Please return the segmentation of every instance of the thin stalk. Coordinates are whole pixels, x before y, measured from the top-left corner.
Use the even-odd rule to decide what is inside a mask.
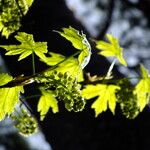
[[[19,116],[20,114],[16,108],[14,108],[14,112]]]
[[[105,77],[99,80],[91,82],[88,82],[88,84],[94,84],[92,85],[99,84],[111,84],[109,83],[114,84],[115,84],[120,81],[126,79],[130,80],[135,79],[142,79],[144,78],[137,76],[139,77],[134,76],[136,77],[125,77],[121,78],[123,77],[119,78],[116,78],[108,79]],[[86,84],[86,83],[87,82],[83,83]]]
[[[19,101],[20,99],[20,101],[26,108],[31,114],[34,114],[32,110],[25,101],[20,98]]]
[[[35,55],[36,54],[32,53],[32,72],[34,76],[35,74]]]
[[[105,78],[106,78],[106,79],[111,77],[112,71],[113,68],[117,59],[114,59],[109,68]]]
[[[25,97],[22,99],[27,100],[28,99],[40,97],[42,95],[32,95],[30,96]]]

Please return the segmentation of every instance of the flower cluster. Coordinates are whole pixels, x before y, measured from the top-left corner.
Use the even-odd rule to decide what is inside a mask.
[[[128,80],[129,79],[122,79],[124,80],[120,80],[119,85],[121,88],[121,90],[118,90],[116,94],[117,94],[117,98],[119,103],[120,103],[120,105],[123,115],[127,116],[126,117],[126,118],[133,119],[139,114],[139,107],[137,105],[137,98],[133,91],[134,89],[131,84]]]
[[[16,122],[15,123],[14,127],[18,129],[20,133],[21,134],[27,136],[32,134],[36,132],[38,128],[37,122],[35,118],[30,115],[27,110],[23,109],[22,109],[20,113],[16,115],[11,115],[12,120]]]
[[[25,1],[27,0],[1,0],[0,3],[0,30],[2,33],[2,35],[6,37],[7,39],[9,35],[20,28],[21,24],[21,18],[27,13],[29,6],[27,2]]]
[[[48,90],[49,89],[54,91],[55,95],[58,99],[59,100],[64,102],[65,106],[65,107],[68,111],[72,111],[77,112],[82,111],[85,105],[85,101],[83,97],[81,95],[80,85],[75,78],[71,77],[67,72],[63,74],[63,73],[55,71],[54,72],[48,75],[49,74],[42,76],[43,75],[38,76],[37,81],[41,83],[44,83],[44,88]]]

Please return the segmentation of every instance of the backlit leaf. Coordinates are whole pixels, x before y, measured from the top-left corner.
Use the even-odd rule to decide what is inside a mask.
[[[98,53],[106,57],[113,56],[117,58],[122,65],[127,66],[127,64],[123,57],[123,52],[122,54],[123,49],[124,48],[120,47],[118,39],[111,35],[112,34],[107,34],[106,37],[108,40],[108,42],[100,41],[99,40],[96,44],[96,47],[102,51]]]
[[[99,96],[99,95],[101,89],[101,85],[97,84],[98,85],[87,85],[82,91],[82,95],[85,99],[89,99],[93,98],[97,96]]]
[[[50,53],[51,57],[45,57],[45,59],[41,61],[44,61],[47,65],[52,66],[57,65],[55,64],[61,63],[58,66],[55,70],[59,72],[65,73],[66,72],[67,72],[73,77],[77,78],[79,82],[82,81],[83,81],[83,72],[80,66],[79,65],[78,60],[72,57],[66,60],[65,61],[66,57],[60,54],[54,53]],[[65,60],[64,62],[60,63],[60,62],[62,61]],[[50,72],[52,72],[51,70]]]
[[[26,2],[29,8],[31,6],[34,0],[26,0]]]
[[[44,59],[45,57],[44,53],[47,53],[47,42],[35,42],[33,38],[33,35],[32,34],[28,34],[23,32],[20,32],[14,37],[22,44],[18,45],[10,45],[6,46],[4,45],[0,45],[0,47],[5,48],[7,52],[6,55],[20,55],[18,60],[20,61],[21,60],[27,57],[33,53],[35,53],[39,58]]]
[[[82,69],[89,63],[91,55],[91,47],[87,39],[86,40],[86,35],[82,33],[80,35],[79,31],[71,27],[67,28],[63,28],[63,32],[58,32],[58,33],[72,43],[72,44],[76,49],[81,50],[81,54],[80,52],[78,59],[80,65]]]
[[[10,81],[13,80],[13,77],[12,77],[6,73],[1,73],[0,76],[0,86],[4,85]]]
[[[98,84],[96,85],[88,85],[84,88],[82,92],[82,96],[87,99],[90,99],[95,97],[98,96],[98,97],[92,105],[91,108],[93,108],[95,111],[95,115],[96,117],[101,113],[104,111],[106,111],[108,107],[109,107],[109,108],[113,114],[115,113],[116,101],[117,100],[116,95],[116,90],[120,89],[121,88],[115,85],[108,85],[102,84]]]
[[[23,93],[23,87],[21,86],[15,86],[17,87],[7,88],[0,88],[0,121],[4,119],[6,115],[10,115],[14,110],[15,105],[19,102],[20,91],[21,92]],[[0,81],[1,81],[0,85],[2,85],[6,84],[13,79],[12,78],[12,77],[7,74],[0,74]]]
[[[142,64],[140,68],[141,70],[141,78],[139,82],[138,83],[135,88],[134,93],[135,94],[137,95],[137,104],[140,109],[141,112],[148,103],[150,99],[150,77],[148,72],[149,71],[145,69],[143,65]]]
[[[58,111],[58,106],[57,102],[58,103],[54,95],[53,91],[47,90],[49,91],[42,90],[41,93],[42,91],[42,96],[40,98],[38,105],[38,112],[40,112],[41,119],[42,121],[45,117],[45,116],[48,112],[51,107],[53,112],[53,113],[57,113],[59,110]]]

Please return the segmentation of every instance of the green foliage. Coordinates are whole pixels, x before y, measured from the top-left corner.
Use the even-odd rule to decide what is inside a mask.
[[[80,35],[79,31],[71,27],[67,28],[63,28],[63,32],[58,32],[59,34],[71,42],[74,47],[79,50],[81,50],[81,52],[78,58],[79,64],[80,64],[82,69],[89,63],[91,55],[91,47],[87,39],[86,40],[86,35],[82,33]]]
[[[133,86],[130,81],[126,78],[120,79],[116,79],[113,77],[112,70],[114,66],[115,61],[111,64],[106,75],[103,77],[99,77],[95,76],[91,77],[88,73],[88,79],[84,79],[83,75],[83,71],[84,67],[88,64],[91,56],[91,47],[84,34],[71,27],[68,28],[62,28],[63,31],[58,33],[72,43],[72,44],[78,51],[74,54],[68,57],[62,55],[57,53],[52,52],[48,53],[47,46],[47,42],[35,42],[33,36],[33,35],[22,32],[20,32],[14,37],[22,44],[18,45],[0,45],[3,48],[7,51],[6,55],[19,55],[19,61],[31,55],[35,54],[41,59],[39,60],[51,67],[41,72],[37,73],[34,72],[34,74],[28,77],[20,76],[13,79],[10,75],[6,74],[0,74],[0,120],[2,120],[8,115],[16,122],[15,127],[19,130],[21,134],[25,135],[29,135],[37,131],[37,124],[35,118],[27,111],[21,109],[21,113],[16,113],[15,107],[17,103],[21,107],[20,103],[24,105],[28,109],[29,109],[21,99],[20,95],[21,91],[23,94],[23,87],[27,84],[31,84],[36,81],[41,92],[37,108],[37,111],[40,112],[40,119],[43,120],[47,114],[50,108],[54,114],[59,111],[59,101],[63,102],[66,109],[70,111],[78,112],[83,110],[87,101],[85,101],[96,97],[96,99],[90,107],[94,109],[96,117],[104,111],[108,110],[109,108],[114,115],[117,102],[119,104],[122,112],[125,117],[130,119],[134,119],[144,108],[148,104],[150,97],[150,76],[147,70],[141,64],[141,77],[139,77],[139,81],[136,86]],[[127,66],[122,53],[123,49],[124,48],[120,47],[118,39],[107,33],[107,38],[109,42],[100,41],[96,42],[96,47],[101,50],[100,54],[107,57],[112,56],[116,57],[122,65]],[[32,4],[32,0],[25,0],[28,6]],[[34,59],[32,56],[33,71],[35,67]],[[81,82],[83,86],[84,85],[82,90]],[[21,5],[20,1],[17,2]]]
[[[101,50],[103,51],[99,52],[99,54],[104,56],[106,57],[113,56],[117,58],[122,65],[127,66],[127,64],[123,57],[122,50],[123,52],[123,48],[121,47],[120,47],[118,39],[117,39],[113,36],[111,34],[107,34],[106,36],[109,42],[108,44],[108,42],[100,41],[96,42],[96,47]]]
[[[148,103],[150,99],[150,76],[148,72],[149,71],[145,69],[143,65],[141,65],[141,78],[139,82],[136,86],[134,92],[134,93],[137,97],[137,104],[140,109],[141,112]]]
[[[51,108],[52,108],[53,113],[57,113],[59,111],[57,101],[55,97],[55,95],[53,91],[49,90],[45,90],[41,89],[42,95],[39,100],[38,107],[37,109],[39,113],[40,111],[41,121],[45,118],[45,116],[48,112],[50,107]]]
[[[0,91],[0,120],[3,120],[4,119],[6,115],[10,115],[14,110],[15,105],[16,105],[19,100],[20,92],[24,93],[23,92],[23,87],[21,86],[15,86],[17,87],[7,88],[1,88]],[[5,84],[12,80],[12,77],[7,74],[0,74],[0,80],[4,79],[0,84],[0,86]]]
[[[19,29],[21,25],[21,19],[28,11],[30,6],[32,5],[33,1],[34,0],[1,0],[0,3],[0,30],[1,34],[7,38],[9,37],[9,35]]]
[[[115,85],[108,85],[102,84],[98,84],[96,85],[85,85],[87,86],[83,89],[82,93],[83,97],[87,98],[85,99],[90,99],[94,97],[98,96],[98,97],[94,103],[92,104],[91,109],[92,107],[95,111],[95,116],[97,117],[101,112],[102,114],[102,112],[107,110],[107,106],[109,107],[113,114],[115,113],[116,101],[117,100],[116,95],[116,90],[120,89],[121,88]]]
[[[5,51],[9,51],[5,54],[8,55],[18,55],[20,54],[18,61],[19,59],[19,61],[25,58],[33,53],[34,53],[39,57],[42,59],[46,58],[45,57],[44,53],[47,53],[47,42],[35,42],[33,38],[33,35],[32,34],[28,34],[23,32],[20,32],[14,37],[22,44],[18,45],[10,45],[6,46],[4,45],[0,45],[0,47],[4,48],[5,49],[7,50]]]
[[[56,65],[58,66],[53,70],[55,70],[62,73],[68,72],[72,77],[77,78],[78,81],[80,82],[84,80],[83,77],[83,71],[79,65],[78,60],[76,58],[72,57],[69,58],[69,59],[66,57],[60,54],[54,53],[52,52],[50,53],[51,57],[45,57],[45,59],[43,60],[46,64],[50,66],[54,66]],[[54,71],[49,70],[51,71],[48,71],[44,74],[50,74]],[[60,65],[57,65],[58,63]],[[63,63],[60,63],[61,62]]]
[[[34,0],[28,0],[24,1],[26,2],[26,7],[30,7],[32,4]]]
[[[43,59],[41,60],[45,62],[43,63],[45,63],[50,66],[52,66],[56,65],[62,61],[66,59],[66,57],[60,54],[52,52],[48,53],[52,56],[48,57],[44,57],[46,58],[43,60]],[[60,65],[61,65],[61,64],[60,63]]]
[[[13,77],[9,75],[6,73],[1,73],[0,76],[0,86],[4,85],[10,81],[13,80]]]

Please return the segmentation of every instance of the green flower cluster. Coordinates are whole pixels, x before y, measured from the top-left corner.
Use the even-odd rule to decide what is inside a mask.
[[[43,83],[44,83],[44,88],[48,90],[50,90],[49,89],[54,91],[55,95],[58,99],[59,100],[64,102],[65,106],[65,107],[68,111],[72,111],[77,112],[82,111],[85,105],[85,101],[83,97],[81,96],[81,92],[80,88],[81,88],[76,79],[70,76],[67,72],[63,74],[63,73],[55,71],[49,75],[40,76],[37,78],[38,82]]]
[[[24,0],[1,0],[0,3],[0,31],[2,32],[2,36],[5,36],[7,39],[9,36],[9,35],[19,29],[21,25],[21,19],[27,12],[29,8],[29,6],[33,3],[31,2],[29,3],[28,1]]]
[[[31,135],[32,134],[36,132],[37,132],[38,127],[36,119],[30,115],[27,111],[28,110],[23,109],[20,111],[22,112],[18,114],[20,115],[11,115],[12,120],[16,122],[15,123],[14,127],[18,129],[20,133],[21,134],[25,136]]]
[[[139,112],[139,107],[137,105],[137,98],[135,94],[133,92],[134,88],[132,87],[130,81],[129,83],[128,79],[124,79],[119,82],[119,86],[121,87],[121,90],[118,90],[116,94],[117,96],[118,101],[120,104],[121,109],[124,116],[129,119],[133,119],[138,116]]]

